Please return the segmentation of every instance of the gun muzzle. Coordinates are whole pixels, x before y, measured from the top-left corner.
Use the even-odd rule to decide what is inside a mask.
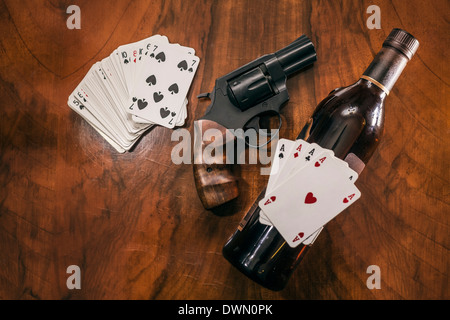
[[[291,75],[316,61],[317,59],[316,52],[313,44],[307,36],[303,35],[297,39],[293,42],[284,48],[274,53],[287,76]]]
[[[277,72],[272,70],[270,66],[263,67],[259,65],[254,67],[248,71],[228,80],[227,83],[227,93],[231,102],[242,111],[245,111],[259,103],[273,96],[278,92],[279,88],[274,88],[275,83],[279,83],[280,80],[284,82],[288,76],[314,63],[317,59],[316,52],[313,44],[307,36],[303,35],[287,46],[270,56],[275,56],[283,72]]]

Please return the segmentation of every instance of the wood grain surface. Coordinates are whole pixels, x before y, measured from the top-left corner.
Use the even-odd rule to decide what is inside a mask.
[[[299,1],[211,1],[175,1],[1,0],[0,8],[0,299],[449,299],[449,62],[448,58],[450,2],[446,0],[418,1],[357,0]],[[283,125],[280,137],[294,139],[318,103],[333,89],[356,81],[374,57],[389,32],[396,27],[403,28],[418,38],[421,46],[387,99],[385,134],[380,146],[357,182],[363,198],[328,224],[283,291],[273,292],[259,286],[235,270],[222,256],[221,249],[269,178],[260,174],[260,164],[247,164],[234,167],[239,179],[239,198],[227,205],[220,216],[204,209],[195,190],[192,165],[174,165],[171,160],[171,150],[178,143],[171,141],[172,130],[157,126],[142,138],[132,152],[119,154],[81,118],[66,106],[68,96],[94,63],[104,58],[120,45],[140,40],[154,34],[166,35],[171,42],[195,48],[201,62],[189,93],[188,116],[184,128],[193,131],[193,121],[203,115],[209,102],[196,100],[197,94],[211,90],[217,78],[264,54],[277,51],[304,33],[316,44],[318,60],[314,67],[288,80],[290,101],[282,110]],[[68,30],[66,7],[76,3],[81,9],[81,30]],[[68,265],[78,265],[81,270],[81,290],[69,290],[66,286]],[[368,30],[366,8],[374,3],[381,8],[381,29]],[[381,289],[367,289],[368,265],[379,265],[381,272]]]

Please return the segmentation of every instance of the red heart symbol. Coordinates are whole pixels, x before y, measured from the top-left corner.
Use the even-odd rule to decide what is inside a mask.
[[[315,167],[319,167],[321,165],[318,161],[315,163]]]
[[[267,205],[275,201],[276,199],[276,197],[275,196],[271,196],[264,204],[265,205]]]
[[[346,198],[344,198],[343,201],[343,203],[348,203],[349,200]]]
[[[301,232],[291,241],[294,242],[299,241],[302,237],[303,239],[304,234],[305,233]]]
[[[305,203],[308,204],[312,204],[316,202],[317,200],[317,198],[313,196],[313,194],[314,193],[310,192],[306,195],[305,199]]]

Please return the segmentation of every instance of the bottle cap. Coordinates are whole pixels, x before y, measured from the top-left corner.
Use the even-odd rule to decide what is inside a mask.
[[[389,46],[394,48],[398,50],[408,57],[410,60],[417,50],[419,46],[419,41],[413,36],[409,33],[401,29],[395,28],[391,32],[384,42],[382,47]]]

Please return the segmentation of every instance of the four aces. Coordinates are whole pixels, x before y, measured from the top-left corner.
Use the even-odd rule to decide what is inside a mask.
[[[301,139],[295,141],[280,139],[277,147],[265,196],[259,203],[261,209],[259,220],[262,224],[275,226],[280,233],[291,247],[295,247],[302,243],[311,244],[327,223],[360,197],[360,192],[353,183],[359,175],[350,168],[346,162],[335,157],[333,151],[325,149],[314,143],[311,144]]]

